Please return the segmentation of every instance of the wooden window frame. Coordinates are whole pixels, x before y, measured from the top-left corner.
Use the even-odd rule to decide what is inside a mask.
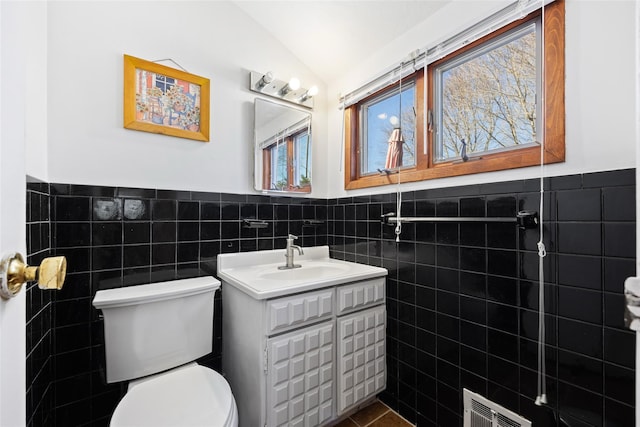
[[[345,157],[345,189],[348,190],[393,184],[399,182],[411,182],[512,169],[539,165],[541,157],[541,145],[492,153],[482,154],[481,159],[465,162],[458,160],[435,162],[433,154],[434,135],[430,131],[427,135],[427,154],[423,154],[424,122],[424,70],[419,70],[414,74],[403,79],[414,79],[416,90],[416,163],[415,167],[402,168],[399,174],[373,175],[360,176],[360,143],[358,109],[361,104],[379,95],[393,86],[387,87],[345,109],[344,113]],[[544,8],[544,94],[544,151],[543,156],[545,164],[565,162],[565,13],[564,0],[557,0]],[[429,94],[427,108],[433,111],[434,96],[433,71],[437,65],[449,60],[541,15],[541,9],[524,18],[508,25],[484,37],[429,65],[427,73]]]

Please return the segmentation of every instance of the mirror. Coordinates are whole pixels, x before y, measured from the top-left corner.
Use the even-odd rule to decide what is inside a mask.
[[[255,165],[255,189],[261,191],[305,193],[311,192],[311,173],[312,161],[311,138],[311,113],[262,99],[255,98],[255,125],[254,129],[255,143],[254,161]]]

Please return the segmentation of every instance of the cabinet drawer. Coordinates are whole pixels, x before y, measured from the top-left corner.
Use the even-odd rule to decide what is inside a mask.
[[[385,277],[373,279],[337,288],[337,300],[338,310],[337,314],[340,315],[384,302],[385,298]]]
[[[331,317],[333,313],[333,288],[324,290],[305,293],[288,297],[278,298],[267,302],[267,335],[285,331],[293,327],[299,327],[320,320]]]

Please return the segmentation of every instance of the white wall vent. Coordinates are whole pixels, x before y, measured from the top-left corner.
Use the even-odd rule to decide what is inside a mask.
[[[531,427],[532,425],[530,421],[487,399],[476,393],[463,388],[464,416],[464,427]]]

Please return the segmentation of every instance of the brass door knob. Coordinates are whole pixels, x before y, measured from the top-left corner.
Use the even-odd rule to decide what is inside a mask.
[[[0,262],[0,278],[1,284],[0,291],[0,295],[5,298],[11,298],[17,294],[21,289],[25,282],[38,280],[38,285],[40,289],[61,289],[63,285],[66,274],[66,258],[62,256],[45,258],[38,267],[29,266],[24,262],[24,258],[18,253],[11,253],[2,258]]]

